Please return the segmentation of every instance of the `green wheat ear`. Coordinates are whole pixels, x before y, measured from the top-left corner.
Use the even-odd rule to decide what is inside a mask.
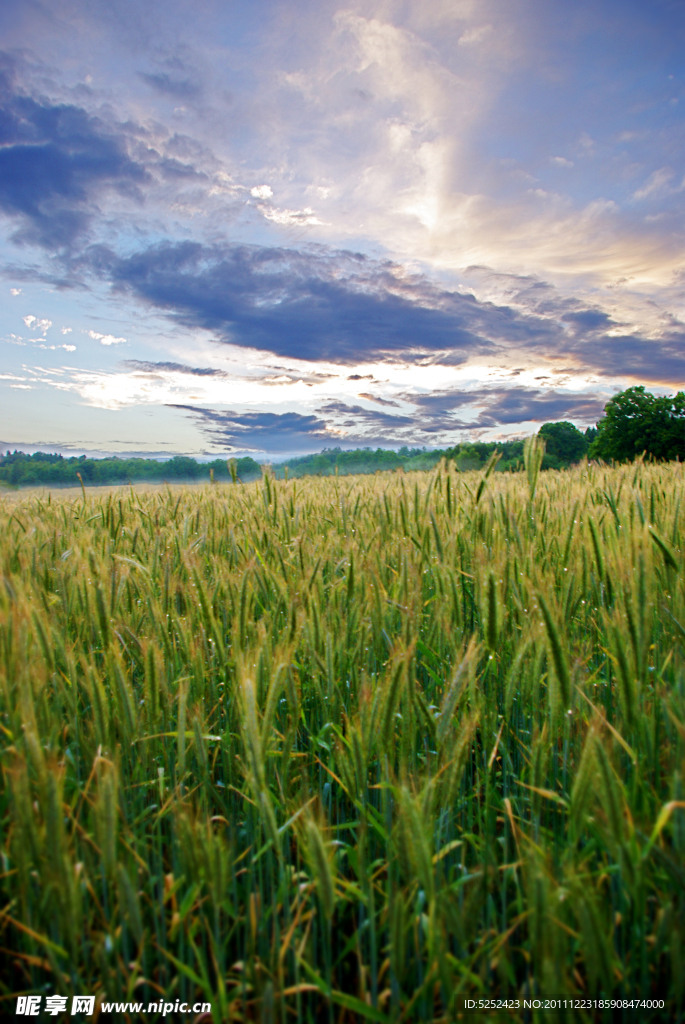
[[[389,912],[390,916],[389,934],[390,938],[390,957],[392,972],[398,980],[403,977],[406,956],[408,915],[406,905],[401,891],[396,891],[390,898]]]
[[[500,610],[498,602],[497,589],[497,582],[493,573],[488,573],[487,590],[486,638],[488,648],[493,654],[497,652],[500,629]]]
[[[532,504],[534,499],[543,458],[546,446],[545,441],[538,435],[532,435],[525,440],[523,450],[523,455],[525,471],[527,476],[529,489],[529,499]]]
[[[306,821],[305,828],[305,842],[311,868],[324,914],[329,922],[332,918],[335,907],[335,888],[334,875],[330,856],[325,843],[321,830],[313,818],[309,817]]]
[[[429,902],[432,903],[434,896],[434,876],[431,849],[427,836],[427,831],[420,804],[414,796],[408,791],[406,787],[402,787],[398,794],[398,808],[403,836],[407,847],[412,865]]]
[[[586,736],[582,751],[576,771],[571,792],[571,810],[570,823],[573,836],[577,838],[582,832],[587,815],[592,803],[596,798],[596,785],[597,767],[595,749],[597,738],[595,728],[591,727]]]
[[[139,947],[143,940],[143,927],[140,903],[136,889],[132,883],[128,872],[121,862],[117,866],[117,881],[120,903],[128,925]]]
[[[574,901],[574,912],[579,923],[582,940],[583,963],[591,984],[594,991],[611,991],[613,983],[613,964],[614,958],[611,940],[611,933],[602,919],[595,894],[579,882],[573,889]]]
[[[548,636],[549,644],[556,675],[558,682],[562,706],[565,711],[571,706],[572,697],[571,688],[571,678],[565,646],[562,640],[556,617],[552,613],[543,594],[539,592],[538,598]]]
[[[616,669],[616,676],[618,687],[619,699],[624,720],[630,732],[636,727],[638,719],[639,701],[637,683],[633,669],[629,662],[626,650],[624,632],[620,627],[615,626],[611,627],[611,649]]]
[[[107,878],[112,878],[115,873],[117,861],[117,839],[119,828],[118,799],[118,780],[115,766],[110,762],[101,759],[96,765],[97,779],[97,798],[95,806],[95,820],[96,832],[101,852],[102,867]]]
[[[619,849],[622,845],[626,834],[626,823],[624,815],[625,802],[619,781],[610,759],[605,745],[597,733],[594,739],[595,754],[597,769],[596,780],[598,793],[601,805],[606,817],[608,833],[615,848]]]
[[[407,677],[407,660],[405,656],[398,656],[392,666],[387,679],[383,687],[384,693],[384,700],[379,719],[379,735],[381,744],[384,748],[388,747],[394,737],[396,718],[401,696],[405,686]]]
[[[445,692],[440,709],[440,716],[436,731],[436,741],[440,747],[444,745],[454,726],[454,716],[460,700],[475,671],[479,649],[476,639],[472,635]]]

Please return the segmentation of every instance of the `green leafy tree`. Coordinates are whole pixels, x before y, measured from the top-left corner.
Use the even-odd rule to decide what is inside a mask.
[[[576,463],[588,452],[588,442],[584,434],[572,423],[568,421],[553,423],[544,423],[540,429],[539,434],[546,442],[546,452],[542,468],[558,468]]]
[[[620,461],[631,460],[645,452],[656,459],[663,460],[685,459],[685,392],[679,392],[673,396],[660,397],[645,391],[644,386],[636,386],[618,393],[606,404],[604,416],[597,425],[597,435],[589,448],[590,457]]]

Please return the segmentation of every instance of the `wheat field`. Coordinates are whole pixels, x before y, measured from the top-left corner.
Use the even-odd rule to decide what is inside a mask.
[[[0,998],[10,1001],[19,993],[94,993],[101,999],[200,998],[211,1002],[214,1021],[315,1022],[459,1020],[462,997],[583,994],[664,999],[660,1020],[681,1020],[685,982],[685,577],[683,571],[683,464],[586,465],[541,475],[535,447],[527,449],[527,472],[460,473],[444,463],[431,472],[241,484],[0,499],[0,740],[2,835],[0,870]],[[597,1011],[575,1019],[616,1019]]]

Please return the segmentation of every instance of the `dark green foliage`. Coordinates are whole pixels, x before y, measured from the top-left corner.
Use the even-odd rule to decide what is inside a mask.
[[[588,439],[573,423],[566,421],[554,423],[544,423],[540,429],[539,434],[546,442],[546,451],[542,468],[562,468],[578,462],[587,454],[589,443]]]
[[[589,457],[620,461],[631,460],[644,453],[658,460],[685,459],[685,392],[679,392],[675,395],[659,397],[645,391],[644,386],[636,386],[621,392],[607,403],[604,416],[597,425],[597,435],[590,446]]]
[[[277,478],[283,478],[287,465],[288,477],[343,475],[352,474],[367,474],[379,471],[395,470],[401,467],[408,469],[429,469],[434,467],[445,453],[441,450],[428,451],[424,448],[400,448],[398,452],[393,450],[364,448],[345,451],[337,447],[332,449],[324,448],[320,453],[301,456],[274,467]]]
[[[48,485],[79,486],[78,473],[86,485],[124,484],[137,481],[156,482],[175,481],[209,481],[211,469],[217,482],[230,480],[229,470],[225,460],[217,459],[209,463],[200,463],[191,457],[179,456],[163,461],[141,458],[116,458],[90,459],[85,456],[65,458],[61,455],[39,452],[29,455],[19,451],[9,452],[4,456],[0,456],[0,481],[15,486],[35,486]],[[237,460],[237,476],[246,481],[261,477],[261,467],[250,456]]]
[[[472,469],[483,469],[496,451],[501,453],[501,458],[496,467],[497,471],[523,469],[523,440],[501,442],[465,442],[450,449],[444,453],[446,458],[453,460],[461,471]]]

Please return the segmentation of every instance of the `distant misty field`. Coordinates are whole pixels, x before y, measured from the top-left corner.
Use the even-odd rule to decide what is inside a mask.
[[[118,498],[131,495],[152,497],[157,495],[178,494],[181,489],[190,494],[207,491],[207,483],[185,483],[181,485],[165,483],[135,482],[127,485],[118,484],[86,485],[87,499],[96,501],[113,496]],[[28,486],[18,489],[3,488],[0,483],[0,500],[8,504],[24,506],[27,501],[37,500],[43,503],[58,501],[69,503],[82,500],[83,492],[81,486],[43,485]]]
[[[681,1020],[685,979],[685,575],[683,571],[684,468],[681,463],[576,468],[539,474],[542,451],[533,440],[525,448],[526,473],[460,472],[445,462],[432,471],[181,487],[108,488],[0,496],[0,739],[2,842],[0,853],[0,994],[12,1011],[16,993],[95,995],[98,1000],[209,1001],[213,1021],[447,1022],[461,1018],[464,997],[584,996],[663,1001],[663,1008],[641,1009],[634,1020]],[[615,1020],[611,1010],[587,1009],[563,1020]]]

